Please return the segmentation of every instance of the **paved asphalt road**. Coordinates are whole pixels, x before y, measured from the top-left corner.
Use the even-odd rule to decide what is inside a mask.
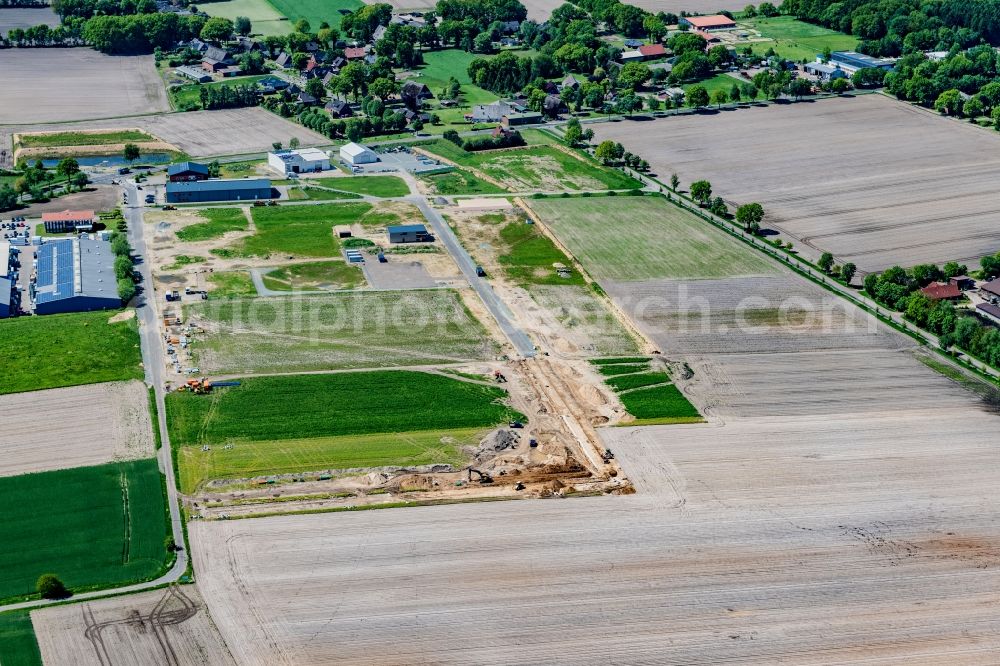
[[[433,228],[437,238],[441,240],[458,265],[464,276],[475,290],[498,323],[501,329],[514,346],[518,354],[525,358],[535,357],[535,347],[525,332],[516,326],[513,320],[513,315],[507,306],[496,294],[488,282],[476,274],[476,265],[473,259],[461,245],[451,228],[438,212],[429,205],[425,197],[414,195],[404,199],[417,206]]]

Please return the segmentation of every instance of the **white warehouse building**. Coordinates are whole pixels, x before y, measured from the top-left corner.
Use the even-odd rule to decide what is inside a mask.
[[[375,163],[379,161],[378,155],[370,149],[357,143],[351,142],[340,148],[340,154],[341,160],[350,165],[368,164]]]
[[[306,149],[285,150],[268,153],[268,165],[280,174],[315,172],[331,169],[329,153],[316,148],[304,148]]]

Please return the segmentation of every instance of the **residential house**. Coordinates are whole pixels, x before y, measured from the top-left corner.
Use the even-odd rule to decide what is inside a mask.
[[[331,99],[324,107],[330,114],[333,118],[345,118],[353,116],[353,111],[349,104],[346,101],[337,99]]]
[[[210,46],[203,54],[202,69],[209,72],[219,72],[235,64],[235,62],[229,53],[224,49],[218,47]]]
[[[387,27],[383,25],[379,25],[373,33],[372,38],[372,43],[376,43],[382,39],[387,31]]]
[[[562,99],[557,95],[551,94],[546,96],[543,105],[544,113],[550,117],[555,117],[562,113],[567,112],[568,109]]]
[[[285,52],[281,52],[275,60],[276,65],[281,68],[285,69],[289,69],[293,68],[293,60],[291,55]]]
[[[980,290],[985,298],[990,299],[1000,298],[1000,278],[998,278],[981,285]]]
[[[466,120],[477,123],[482,122],[500,122],[504,116],[516,111],[514,106],[502,100],[499,100],[487,105],[475,105],[471,114],[466,114]]]
[[[347,61],[363,60],[365,58],[366,54],[364,47],[349,47],[344,49],[344,56]]]
[[[258,85],[264,94],[272,94],[289,88],[289,83],[283,79],[275,76],[268,76],[258,81]]]
[[[924,296],[933,301],[946,300],[956,300],[962,298],[962,293],[957,284],[940,282],[934,282],[919,290]]]
[[[666,57],[666,48],[661,44],[648,44],[639,47],[638,50],[642,56],[643,60],[650,60]]]
[[[427,85],[414,81],[408,81],[401,87],[400,94],[403,103],[409,108],[418,110],[425,100],[432,99],[434,96]]]
[[[298,93],[295,97],[294,101],[300,105],[305,106],[316,106],[319,102],[316,98],[309,94],[303,91]]]
[[[568,88],[572,89],[576,89],[580,87],[580,82],[574,75],[570,74],[565,77],[561,83],[560,88],[563,89]]]

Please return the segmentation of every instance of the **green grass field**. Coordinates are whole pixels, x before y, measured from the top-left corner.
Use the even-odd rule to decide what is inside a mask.
[[[293,31],[293,21],[289,21],[267,0],[228,0],[223,2],[210,2],[199,8],[210,16],[216,16],[233,20],[238,16],[246,16],[251,20],[253,33],[265,36],[274,35],[283,35]],[[318,24],[311,27],[315,30],[319,28]]]
[[[109,324],[108,320],[119,311],[93,312],[25,317],[0,320],[0,368],[4,368],[4,376],[0,384],[0,394],[112,381],[143,378],[136,320]]]
[[[210,283],[209,292],[210,298],[236,298],[256,296],[257,292],[248,273],[239,271],[231,272],[217,272],[209,274],[207,278]]]
[[[531,200],[530,205],[596,280],[631,281],[672,278],[705,279],[745,275],[777,274],[778,267],[697,217],[659,197],[591,197],[581,198]]]
[[[422,180],[430,185],[435,193],[445,195],[501,194],[505,192],[503,189],[483,180],[468,172],[460,170],[454,170],[450,172],[419,176]]]
[[[628,374],[611,377],[606,380],[607,385],[616,391],[623,391],[666,383],[670,381],[669,375],[664,372],[657,371],[655,372],[643,372],[632,374]]]
[[[513,191],[553,191],[576,190],[627,189],[641,187],[640,183],[618,171],[601,167],[595,163],[575,158],[550,145],[537,145],[515,150],[466,152],[449,141],[441,140],[427,146],[429,150],[460,165],[478,169]]]
[[[220,176],[223,178],[241,178],[247,176],[254,176],[258,173],[257,168],[267,163],[263,160],[252,160],[246,161],[224,163],[220,164]]]
[[[41,657],[30,616],[30,611],[12,611],[0,614],[0,663],[4,666],[42,666]]]
[[[270,0],[271,4],[282,14],[290,19],[291,24],[302,18],[309,20],[312,31],[318,30],[321,23],[325,21],[335,28],[339,28],[342,16],[340,9],[355,11],[365,5],[359,0]]]
[[[315,182],[326,187],[346,192],[377,197],[404,197],[410,193],[407,185],[401,178],[394,176],[377,176],[326,178],[316,179]]]
[[[442,464],[460,465],[464,459],[461,448],[478,444],[484,428],[473,428],[339,436],[273,441],[241,441],[228,448],[213,445],[208,452],[197,446],[182,446],[178,451],[179,478],[182,492],[194,492],[209,479],[237,479],[263,475],[373,467]]]
[[[638,389],[620,393],[619,396],[627,411],[637,419],[627,425],[646,425],[699,422],[703,420],[697,410],[673,384],[667,384]]]
[[[198,303],[185,307],[185,316],[206,322],[212,331],[192,349],[202,372],[234,374],[258,372],[282,372],[427,364],[494,358],[498,347],[483,327],[465,307],[457,293],[449,290],[420,291],[363,291],[299,297],[295,299],[273,298],[236,299],[222,303]]]
[[[469,107],[476,104],[487,104],[498,99],[497,95],[473,84],[468,74],[468,66],[475,59],[482,56],[478,54],[469,53],[459,49],[446,49],[424,53],[424,65],[418,69],[420,75],[416,80],[427,85],[437,98],[451,76],[461,83],[462,94],[459,101],[462,106]]]
[[[236,248],[238,252],[248,255],[266,257],[274,253],[302,257],[332,257],[338,254],[339,244],[333,233],[333,227],[343,224],[350,225],[373,209],[369,203],[348,203],[299,206],[289,206],[254,208],[252,214],[256,229],[254,235],[240,241]]]
[[[833,51],[850,51],[856,48],[858,41],[856,37],[797,20],[790,16],[780,16],[771,18],[740,19],[739,23],[760,32],[761,36],[770,40],[765,42],[754,42],[753,49],[756,54],[763,55],[769,48],[773,48],[781,57],[796,61],[804,60],[811,62],[828,47]]]
[[[62,132],[28,135],[22,135],[17,144],[25,148],[79,146],[88,145],[102,145],[117,144],[129,142],[145,142],[156,141],[157,139],[145,132],[137,130],[106,130],[108,131],[82,132]]]
[[[317,200],[338,200],[361,199],[361,195],[339,191],[333,191],[315,187],[304,186],[297,189],[289,188],[289,199],[296,199],[300,194],[302,199]]]
[[[500,238],[506,245],[506,252],[500,255],[499,260],[509,277],[520,285],[537,284],[564,285],[570,284],[583,285],[585,281],[580,273],[574,270],[568,278],[560,277],[556,271],[556,264],[571,268],[571,261],[551,240],[539,231],[535,225],[521,222],[513,222],[507,224],[500,232]]]
[[[244,85],[255,83],[269,75],[251,75],[253,76],[236,77],[216,82],[200,84],[196,83],[172,87],[168,88],[170,96],[175,108],[181,108],[185,105],[200,105],[200,88],[211,88],[230,87],[238,85]]]
[[[719,73],[707,79],[684,86],[685,91],[689,91],[694,86],[704,86],[711,97],[717,90],[722,90],[729,94],[734,84],[739,85],[741,81],[725,73]]]
[[[246,216],[241,208],[207,208],[199,210],[199,215],[207,220],[206,221],[187,226],[177,232],[177,236],[180,240],[190,242],[208,240],[220,237],[229,231],[245,231],[249,225]]]
[[[319,289],[334,290],[359,288],[366,283],[360,267],[341,261],[325,261],[289,265],[269,272],[263,276],[264,285],[270,289],[278,291],[312,290]]]
[[[177,446],[197,449],[180,457],[195,467],[181,474],[191,488],[204,473],[200,446],[218,447],[231,442],[234,449],[223,449],[212,456],[213,475],[238,476],[243,469],[306,471],[331,467],[373,467],[419,460],[430,462],[454,462],[459,453],[455,444],[440,440],[456,430],[484,429],[523,416],[502,403],[507,393],[498,387],[463,381],[436,374],[407,371],[379,371],[318,375],[245,378],[239,387],[219,389],[206,397],[187,393],[169,393],[167,403],[171,439]],[[460,439],[467,441],[471,433],[467,432]],[[252,410],[254,419],[244,418]]]
[[[151,459],[0,478],[0,495],[5,501],[0,517],[0,530],[5,536],[4,548],[0,550],[0,600],[34,594],[35,584],[41,573],[56,573],[69,588],[83,589],[122,584],[150,579],[162,572],[169,558],[164,545],[167,525],[161,478],[156,460]]]

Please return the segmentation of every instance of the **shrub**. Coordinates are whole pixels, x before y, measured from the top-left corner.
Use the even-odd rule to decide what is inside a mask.
[[[36,589],[42,598],[54,600],[66,599],[71,595],[62,581],[54,574],[44,574],[37,580]]]
[[[124,304],[129,302],[136,295],[136,287],[130,278],[122,278],[117,281],[117,287],[119,296]]]

